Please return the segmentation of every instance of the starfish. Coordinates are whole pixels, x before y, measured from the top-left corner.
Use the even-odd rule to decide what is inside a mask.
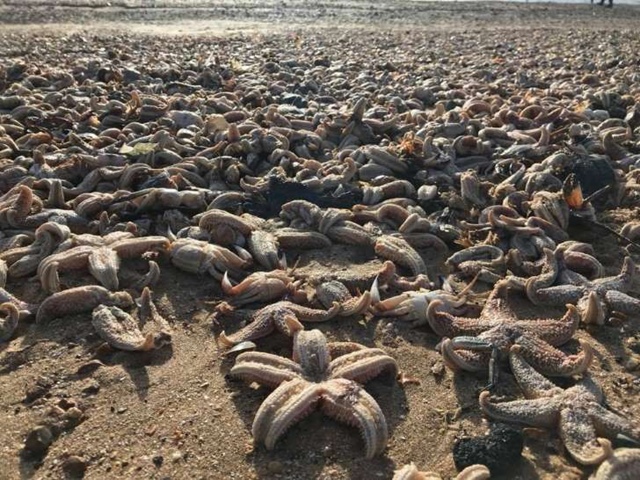
[[[409,269],[413,275],[426,274],[427,270],[425,263],[420,255],[404,238],[398,236],[384,235],[376,239],[375,248],[375,253],[382,257]]]
[[[558,428],[560,437],[569,453],[580,464],[599,464],[611,453],[611,439],[621,434],[636,441],[640,440],[640,428],[627,419],[608,410],[603,406],[604,398],[602,390],[587,375],[575,385],[565,390],[553,384],[539,373],[523,359],[522,346],[512,346],[509,358],[512,371],[527,400],[519,400],[496,404],[490,402],[490,394],[486,390],[480,394],[480,405],[485,414],[496,420],[541,428]]]
[[[328,311],[306,307],[287,301],[280,301],[265,307],[257,311],[252,322],[240,330],[231,335],[227,336],[224,331],[220,334],[219,341],[223,347],[231,347],[242,342],[255,340],[264,337],[277,330],[288,336],[293,336],[293,332],[289,326],[299,324],[298,320],[312,322],[321,322],[329,320],[335,317],[340,312],[340,305],[336,302]]]
[[[320,405],[325,414],[337,420],[359,428],[366,445],[366,457],[371,458],[383,451],[386,446],[388,434],[384,415],[374,398],[369,395],[360,384],[373,378],[385,370],[397,373],[396,361],[379,349],[366,347],[351,342],[328,343],[324,335],[318,330],[305,331],[293,324],[289,327],[294,329],[293,360],[266,353],[247,352],[240,355],[230,373],[246,380],[275,388],[259,408],[253,423],[252,431],[255,442],[263,442],[270,451],[279,438],[294,424],[312,412],[315,406]]]
[[[596,473],[590,477],[590,480],[631,480],[640,478],[640,449],[636,448],[620,448],[611,452],[610,456],[600,465]]]
[[[101,304],[93,310],[92,323],[99,336],[114,348],[127,351],[148,351],[171,343],[171,328],[164,318],[159,315],[154,304],[151,299],[151,291],[146,286],[137,302],[140,306],[139,313],[139,321],[135,319],[117,306]],[[145,332],[141,331],[139,323],[143,325]]]
[[[368,291],[358,297],[353,297],[345,285],[338,281],[333,280],[321,283],[316,289],[316,295],[321,304],[326,308],[331,308],[337,302],[341,308],[338,315],[342,317],[347,317],[361,314],[368,310],[371,303],[371,293]]]
[[[39,306],[36,316],[36,323],[43,323],[53,319],[84,312],[92,310],[100,305],[115,306],[124,308],[132,306],[134,302],[130,294],[124,291],[116,292],[112,292],[103,287],[94,285],[88,285],[69,289],[54,294],[45,299]]]
[[[627,294],[632,287],[636,271],[635,265],[630,257],[626,257],[619,275],[602,278],[591,281],[581,275],[562,268],[562,252],[558,252],[555,256],[551,251],[545,250],[546,260],[549,266],[546,273],[530,278],[526,283],[525,287],[528,298],[536,305],[560,306],[569,303],[577,304],[583,323],[601,325],[612,313],[617,312],[627,315],[635,315],[640,314],[640,300],[634,298]]]
[[[99,237],[93,236],[102,244],[85,244],[57,252],[45,258],[39,265],[37,271],[43,287],[47,292],[59,292],[61,288],[60,284],[59,273],[65,271],[87,268],[91,274],[95,278],[105,287],[111,290],[117,290],[119,286],[118,273],[120,269],[121,260],[147,256],[155,252],[165,252],[171,243],[164,237],[154,236],[135,238],[123,238],[122,232],[115,232],[115,234]]]
[[[17,327],[19,321],[20,313],[18,309],[14,304],[7,302],[0,304],[0,311],[6,315],[6,318],[0,320],[0,342],[8,341]]]
[[[396,471],[394,474],[393,480],[442,480],[441,476],[432,472],[422,472],[418,470],[415,464],[411,463]],[[476,464],[468,467],[463,470],[456,476],[454,480],[488,480],[490,477],[489,469],[483,465]]]
[[[544,374],[552,376],[569,376],[584,372],[590,364],[593,356],[592,349],[588,343],[581,341],[582,353],[575,355],[566,355],[554,347],[564,344],[572,338],[579,325],[579,318],[575,306],[568,304],[565,316],[560,319],[518,320],[503,298],[510,284],[509,280],[503,280],[496,284],[485,304],[479,318],[467,318],[454,316],[450,313],[439,311],[442,302],[434,299],[427,308],[427,318],[431,327],[438,335],[445,337],[441,345],[441,350],[445,363],[453,370],[483,371],[489,368],[491,385],[495,384],[497,372],[494,368],[499,355],[507,356],[511,345],[520,344],[525,358]]]

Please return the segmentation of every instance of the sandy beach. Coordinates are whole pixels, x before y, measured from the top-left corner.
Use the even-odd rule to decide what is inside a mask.
[[[564,108],[576,114],[609,108],[598,103],[596,92],[613,92],[625,101],[620,120],[640,101],[640,7],[621,5],[608,9],[590,5],[399,1],[208,1],[172,8],[167,1],[152,9],[137,3],[87,1],[52,7],[36,0],[0,3],[0,97],[22,97],[48,114],[42,102],[54,102],[56,115],[18,115],[0,100],[0,123],[14,142],[26,134],[52,134],[42,154],[55,155],[56,149],[97,157],[108,115],[114,115],[112,130],[126,128],[118,119],[137,88],[145,96],[176,100],[175,109],[204,111],[229,119],[238,110],[242,120],[269,123],[260,111],[276,100],[286,121],[311,122],[314,115],[349,119],[359,97],[366,96],[372,126],[396,116],[402,119],[396,132],[376,131],[374,144],[387,148],[441,121],[410,117],[417,97],[427,115],[434,115],[436,100],[459,111],[472,98],[502,97],[508,108],[527,96],[559,98]],[[385,415],[390,437],[383,454],[366,460],[359,431],[315,412],[291,428],[270,451],[252,441],[252,419],[271,390],[229,375],[237,354],[228,354],[216,343],[221,332],[237,332],[266,302],[239,306],[228,314],[219,304],[227,298],[217,278],[179,269],[166,249],[149,257],[123,258],[121,268],[144,276],[151,257],[162,272],[152,289],[158,311],[172,327],[171,346],[137,353],[105,348],[91,321],[91,310],[39,323],[22,319],[11,339],[0,345],[0,479],[258,479],[391,480],[394,471],[411,462],[444,478],[456,478],[452,449],[458,438],[485,435],[493,424],[479,409],[478,396],[488,381],[485,373],[451,372],[436,349],[440,339],[430,328],[367,313],[304,326],[321,330],[331,342],[348,341],[379,348],[395,359],[405,383],[383,374],[365,385]],[[562,349],[570,355],[580,352],[579,340],[588,342],[596,352],[588,372],[603,387],[608,408],[629,419],[640,420],[640,317],[632,315],[597,326],[582,326]],[[367,290],[385,262],[372,248],[333,242],[330,248],[286,251],[293,277],[311,299],[316,284],[332,279],[343,282],[355,296]],[[522,457],[502,459],[510,467],[491,476],[497,480],[587,480],[597,467],[578,464],[567,454],[556,430],[524,429]],[[629,221],[640,221],[640,210],[628,172],[640,154],[639,127],[635,124],[621,145],[619,195],[595,209],[597,221],[618,232]],[[637,264],[640,254],[611,235],[567,226],[568,238],[590,244],[607,277],[618,275],[628,252]],[[27,277],[9,277],[5,289],[28,304],[39,304],[49,297],[35,271]],[[522,318],[561,318],[566,308],[534,306],[522,291],[512,291],[507,304]],[[3,152],[0,195],[14,187],[16,157],[33,155],[33,145]],[[438,182],[437,206],[429,211],[413,191],[409,197],[429,215],[455,203],[460,180]],[[60,428],[39,456],[25,449],[25,439],[35,427],[51,423]],[[137,218],[138,210],[108,210],[132,221],[147,235],[160,235],[161,211]],[[290,358],[292,345],[290,337],[276,333],[256,341],[259,350]],[[495,403],[522,398],[516,381],[506,368],[491,396]],[[86,268],[59,272],[62,290],[97,283]],[[183,160],[204,149],[193,132],[182,132],[184,149],[165,147]],[[570,116],[541,158],[568,150]],[[237,165],[219,178],[242,192],[234,172],[249,183],[261,175]],[[433,280],[446,261],[425,248],[419,252]],[[114,154],[122,155],[121,144],[154,131],[112,133]],[[88,193],[112,194],[121,183],[105,174]],[[187,174],[169,173],[157,185],[200,185]],[[491,161],[505,160],[509,173],[482,179],[497,184],[520,167],[498,152]],[[72,206],[81,177],[69,177],[62,200]],[[78,112],[76,137],[68,138],[66,110]],[[53,85],[67,73],[76,78],[66,94]],[[32,242],[37,227],[2,227],[5,237],[28,230]],[[48,190],[37,182],[31,188],[47,210]],[[201,79],[205,68],[228,72],[207,81]],[[395,175],[418,187],[415,170]],[[189,222],[212,201],[208,197],[204,208],[182,210]],[[424,84],[436,93],[431,103],[418,93]],[[99,213],[92,210],[90,232],[100,227]],[[469,245],[447,240],[449,254]],[[526,154],[522,163],[528,168],[541,161]],[[25,160],[22,176],[34,175],[34,167]],[[436,144],[444,151],[453,144],[454,136]],[[493,201],[488,193],[485,206],[466,209],[474,215]],[[556,378],[564,389],[573,384],[572,378]],[[281,168],[295,177],[295,161]],[[240,133],[247,142],[255,140],[247,130]],[[640,282],[627,293],[637,298]],[[481,144],[473,155],[488,156]]]

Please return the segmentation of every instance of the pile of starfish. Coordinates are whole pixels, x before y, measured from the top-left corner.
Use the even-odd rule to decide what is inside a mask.
[[[467,298],[471,286],[456,295],[448,291],[420,289],[381,299],[381,275],[386,286],[391,284],[389,272],[381,272],[365,294],[355,297],[338,281],[324,282],[316,288],[316,297],[327,310],[304,307],[289,301],[279,301],[259,310],[249,324],[229,336],[223,332],[218,343],[233,352],[256,348],[255,342],[276,330],[294,339],[292,360],[264,352],[246,351],[239,354],[230,374],[250,382],[256,382],[273,390],[257,412],[252,429],[254,440],[271,450],[290,427],[317,409],[332,418],[358,428],[364,440],[367,459],[385,451],[388,437],[387,425],[383,411],[362,385],[386,371],[398,376],[398,364],[383,350],[349,342],[329,342],[319,330],[306,330],[301,322],[323,322],[336,317],[365,314],[409,321],[417,325],[427,325],[442,339],[438,347],[446,366],[455,371],[488,372],[490,381],[479,397],[480,409],[492,420],[557,431],[570,456],[583,465],[602,465],[594,478],[613,479],[621,472],[636,475],[640,466],[640,449],[612,449],[616,440],[640,442],[640,428],[630,420],[608,409],[601,389],[588,373],[594,354],[590,342],[580,339],[578,353],[569,354],[558,348],[571,341],[581,324],[602,324],[610,316],[637,313],[639,301],[627,295],[636,273],[636,265],[627,257],[618,275],[592,280],[568,269],[561,250],[553,251],[546,249],[537,274],[526,279],[510,275],[494,284],[478,316],[463,316],[469,309]],[[508,295],[511,290],[519,291],[537,305],[567,306],[562,318],[520,319],[509,305]],[[491,392],[497,384],[503,364],[508,364],[526,399],[499,403],[491,402]],[[421,472],[412,464],[396,471],[396,480],[438,478],[435,474]],[[490,478],[485,466],[475,465],[460,473],[459,480]],[[546,377],[580,377],[567,390],[557,386]]]

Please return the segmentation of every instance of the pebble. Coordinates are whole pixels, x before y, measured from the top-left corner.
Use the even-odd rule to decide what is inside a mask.
[[[440,361],[437,361],[431,368],[430,370],[432,374],[436,377],[440,377],[444,374],[445,370],[444,364]]]
[[[62,466],[63,471],[68,477],[75,478],[83,478],[86,472],[87,466],[84,460],[77,456],[69,456],[64,462]]]
[[[53,435],[50,429],[45,426],[37,426],[30,431],[25,440],[25,448],[35,454],[41,454],[45,452],[53,442]]]
[[[640,360],[635,356],[633,356],[625,362],[624,367],[626,370],[630,372],[638,370],[640,366]]]
[[[270,461],[267,466],[267,469],[270,474],[278,474],[282,473],[283,469],[283,465],[281,462],[277,461]]]
[[[83,411],[76,407],[73,407],[67,410],[63,416],[63,418],[67,421],[69,426],[75,426],[79,424],[83,419]]]
[[[82,393],[87,396],[94,395],[98,393],[100,389],[100,383],[95,380],[92,379],[88,381],[82,389]]]

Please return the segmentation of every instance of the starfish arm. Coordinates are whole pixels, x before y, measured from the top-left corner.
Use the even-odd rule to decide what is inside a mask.
[[[606,307],[602,298],[594,291],[590,291],[580,299],[577,305],[581,312],[582,323],[589,324],[603,325],[607,317]]]
[[[347,316],[358,315],[368,310],[371,304],[371,294],[368,290],[365,293],[358,297],[350,299],[344,302],[342,306],[338,308],[341,316]]]
[[[308,377],[316,377],[325,373],[331,360],[329,352],[327,338],[318,330],[312,330],[308,331],[300,330],[294,335],[293,350],[293,361],[299,363],[302,370]]]
[[[521,352],[526,361],[543,374],[549,376],[571,376],[585,372],[591,364],[593,357],[593,351],[590,345],[586,342],[580,341],[582,349],[580,353],[573,355],[567,355],[547,343],[534,335],[524,334],[518,338],[517,342],[522,348]]]
[[[475,351],[463,349],[456,349],[454,342],[447,338],[441,344],[441,352],[445,365],[453,371],[461,370],[473,372],[481,372],[488,370],[491,354],[483,351]]]
[[[486,415],[496,420],[528,426],[546,428],[550,429],[556,426],[559,420],[559,414],[560,408],[557,401],[552,398],[542,398],[527,400],[519,400],[497,404],[491,403],[489,392],[483,391],[480,395],[479,399],[481,408]]]
[[[586,374],[587,375],[583,375],[582,379],[576,383],[576,384],[573,388],[582,391],[581,396],[589,395],[593,396],[594,401],[601,404],[604,402],[604,394],[601,387],[592,379],[590,375]]]
[[[466,468],[459,473],[455,480],[489,480],[490,476],[490,471],[485,465],[477,464],[476,465],[472,465]]]
[[[605,293],[605,300],[610,308],[610,311],[618,311],[624,314],[631,315],[635,315],[640,314],[640,300],[637,299],[623,292],[612,290],[610,290]]]
[[[440,300],[436,299],[431,302],[427,308],[427,320],[432,330],[441,337],[472,336],[476,336],[492,327],[495,322],[488,322],[479,318],[472,318],[455,316],[447,312],[437,310],[445,304]]]
[[[360,383],[364,383],[380,374],[383,370],[389,370],[393,372],[394,376],[397,374],[397,365],[395,360],[380,349],[375,349],[371,348],[358,351],[344,355],[334,360],[329,364],[327,373],[330,379],[342,378]]]
[[[0,319],[0,342],[8,341],[11,337],[17,326],[19,322],[20,313],[17,307],[11,303],[7,302],[0,305],[0,311],[7,314],[4,319]]]
[[[566,285],[562,285],[539,289],[540,290],[534,291],[531,287],[532,283],[527,282],[526,292],[530,301],[536,305],[557,306],[563,306],[569,303],[573,304],[577,303],[584,294],[586,290],[584,286]]]
[[[525,283],[525,289],[527,294],[533,303],[536,303],[535,299],[535,293],[543,289],[550,287],[555,282],[559,272],[559,265],[556,256],[552,250],[545,248],[543,251],[545,259],[545,264],[544,262],[542,273],[536,276],[529,278]]]
[[[236,332],[228,336],[224,331],[220,335],[218,341],[223,347],[228,348],[241,342],[254,340],[265,337],[273,332],[277,324],[272,316],[265,316],[261,318],[257,318],[252,322]]]
[[[441,477],[438,475],[433,475],[429,472],[420,472],[414,463],[411,463],[398,470],[394,471],[394,476],[392,480],[441,480]]]
[[[610,452],[610,441],[596,437],[596,430],[586,409],[569,406],[560,411],[559,434],[568,452],[577,462],[587,465],[592,465],[601,463],[607,456]]]
[[[531,398],[549,397],[562,392],[562,389],[551,382],[529,365],[522,356],[521,351],[522,347],[518,344],[511,347],[509,358],[511,369],[516,378],[518,384],[527,398]]]
[[[301,321],[310,322],[323,322],[332,319],[339,313],[341,313],[341,306],[336,302],[334,302],[333,306],[327,310],[315,309],[299,305],[287,301],[287,306]]]
[[[637,441],[640,441],[640,427],[631,421],[608,410],[602,406],[593,402],[589,407],[588,413],[595,427],[597,434],[609,438],[614,438],[619,434],[624,435]]]
[[[596,280],[592,283],[599,291],[615,290],[624,292],[631,289],[636,272],[636,268],[634,263],[629,256],[625,258],[625,259],[619,275],[612,277],[608,277]]]
[[[323,400],[322,409],[325,414],[341,422],[358,427],[366,445],[366,457],[371,458],[380,453],[385,449],[387,443],[388,435],[386,420],[382,411],[374,398],[367,393],[363,388],[354,382],[343,379],[335,379],[322,384],[324,388],[322,396]]]
[[[248,381],[254,381],[266,386],[275,387],[287,381],[302,377],[302,371],[301,366],[291,360],[271,354],[258,352],[247,352],[238,356],[234,367],[230,370],[230,374],[241,378]]]
[[[580,322],[580,316],[578,310],[574,305],[568,304],[566,313],[561,319],[527,320],[521,320],[516,324],[525,331],[535,335],[552,345],[556,346],[564,344],[571,339],[577,330]]]
[[[352,342],[329,342],[327,346],[330,356],[333,360],[344,355],[361,350],[368,348],[358,343]]]
[[[264,443],[268,450],[272,450],[277,441],[290,427],[313,411],[314,405],[320,400],[320,392],[317,385],[301,379],[296,379],[282,384],[267,397],[259,409],[253,422],[252,431],[254,441]]]
[[[632,480],[640,478],[640,449],[634,448],[621,448],[615,450],[612,455],[607,458],[600,466],[595,474],[591,478],[591,480]]]
[[[480,317],[484,321],[490,320],[489,321],[502,317],[513,318],[513,314],[506,304],[506,295],[511,282],[499,281],[495,285],[484,305]]]
[[[119,285],[118,272],[121,261],[117,253],[109,247],[102,247],[94,250],[88,257],[88,263],[89,271],[93,277],[97,279],[102,285],[111,290],[117,290]]]

